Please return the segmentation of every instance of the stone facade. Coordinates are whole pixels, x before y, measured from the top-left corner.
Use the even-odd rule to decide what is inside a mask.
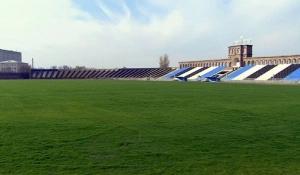
[[[229,68],[234,70],[247,65],[267,65],[288,64],[300,64],[300,55],[292,55],[280,56],[258,57],[252,57],[252,49],[253,45],[246,44],[244,45],[233,45],[228,47],[228,58],[226,59],[209,60],[193,61],[189,61],[179,62],[179,66],[180,68],[185,67],[204,67],[221,66],[225,66]]]

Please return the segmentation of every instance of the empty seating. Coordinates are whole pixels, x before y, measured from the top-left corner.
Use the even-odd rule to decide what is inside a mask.
[[[195,67],[188,67],[188,68],[182,71],[177,73],[177,74],[174,75],[174,77],[177,77],[185,73],[186,72],[187,72],[193,69]]]
[[[289,64],[279,64],[281,65],[277,65],[276,67],[273,65],[269,65],[265,67],[269,67],[268,66],[273,68],[268,70],[270,71],[268,71],[264,72],[266,73],[261,73],[261,76],[260,76],[254,80],[267,80],[273,77],[273,76],[289,66]]]
[[[244,72],[233,78],[231,79],[234,80],[243,80],[256,72],[266,66],[267,65],[257,65],[253,67]]]
[[[300,68],[297,69],[290,74],[286,77],[282,80],[284,81],[295,81],[295,82],[300,80]]]
[[[179,69],[172,72],[164,76],[163,79],[167,79],[176,77],[176,74],[178,74],[188,69],[190,67],[185,67],[180,69]]]
[[[189,75],[196,71],[199,71],[197,70],[201,69],[201,67],[196,67],[192,69],[178,76],[178,77],[183,78],[187,78],[188,76]]]
[[[250,65],[247,65],[249,66],[242,67],[238,69],[231,73],[232,74],[226,75],[228,76],[222,79],[224,80],[230,80],[238,76],[248,70],[252,68],[254,66]]]
[[[299,68],[300,68],[300,64],[293,64],[289,66],[273,76],[274,77],[270,79],[282,79],[286,77]]]
[[[201,77],[211,71],[215,69],[217,67],[208,67],[202,71],[201,72],[194,75],[187,79],[190,80],[197,80],[199,76],[200,77]]]
[[[220,66],[218,67],[214,67],[214,69],[210,71],[205,74],[204,73],[201,77],[201,81],[205,79],[205,77],[209,77],[214,75],[215,74],[216,74],[227,67],[223,66]]]
[[[202,67],[196,71],[192,73],[187,76],[186,77],[190,79],[196,79],[198,76],[198,74],[208,68],[209,67]]]

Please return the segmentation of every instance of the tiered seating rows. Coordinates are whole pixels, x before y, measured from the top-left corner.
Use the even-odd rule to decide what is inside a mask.
[[[207,73],[202,75],[201,80],[203,80],[207,77],[214,76],[212,75],[216,74],[227,67],[224,66],[221,66],[217,67],[213,67],[216,68],[208,72]]]
[[[171,68],[126,68],[122,69],[113,69],[91,70],[69,70],[47,69],[32,69],[31,72],[31,78],[34,79],[76,79],[97,78],[147,78],[145,77],[157,78],[161,77],[173,71],[173,69]]]
[[[290,64],[279,64],[281,65],[277,65],[275,68],[275,66],[271,69],[263,74],[254,80],[268,80],[272,78],[275,74],[279,73],[286,68],[290,66]]]
[[[299,68],[300,68],[300,64],[292,64],[280,72],[275,75],[274,76],[274,77],[269,80],[276,79],[282,79],[286,77],[292,73]],[[300,76],[299,77],[300,79]]]
[[[259,77],[270,70],[274,68],[276,65],[266,65],[266,66],[260,69],[247,77],[248,78],[254,79]]]
[[[187,70],[188,69],[190,68],[188,67],[184,67],[180,69],[179,69],[168,74],[163,77],[163,79],[166,79],[175,78],[177,74],[181,74],[180,73]]]
[[[252,68],[254,66],[250,65],[247,65],[249,66],[242,67],[235,71],[230,74],[226,77],[223,79],[230,80],[238,76],[248,70]]]

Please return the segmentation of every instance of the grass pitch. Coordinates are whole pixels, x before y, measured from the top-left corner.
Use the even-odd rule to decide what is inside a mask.
[[[0,174],[300,174],[300,91],[299,86],[294,86],[246,84],[200,83],[165,82],[131,81],[66,80],[35,80],[19,81],[0,81]]]

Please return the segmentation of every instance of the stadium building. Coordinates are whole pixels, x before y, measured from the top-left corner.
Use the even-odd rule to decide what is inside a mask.
[[[175,80],[182,81],[253,81],[260,82],[258,81],[287,82],[293,82],[300,83],[300,55],[271,56],[267,57],[252,57],[253,45],[251,44],[251,40],[241,38],[240,40],[236,41],[230,46],[228,48],[228,57],[225,59],[210,60],[190,61],[185,61],[179,62],[179,68],[132,68],[110,69],[61,70],[59,69],[32,69],[30,75],[32,79],[124,79],[147,80],[160,80],[171,81]]]
[[[228,58],[224,59],[211,60],[191,61],[187,61],[179,62],[179,66],[180,68],[187,67],[202,67],[223,66],[228,67],[233,69],[234,70],[238,69],[238,68],[250,65],[270,65],[291,64],[300,64],[300,55],[291,55],[279,56],[257,57],[252,57],[252,49],[253,45],[251,45],[251,40],[249,39],[244,40],[246,39],[241,38],[241,40],[237,41],[235,41],[232,45],[228,47]]]

